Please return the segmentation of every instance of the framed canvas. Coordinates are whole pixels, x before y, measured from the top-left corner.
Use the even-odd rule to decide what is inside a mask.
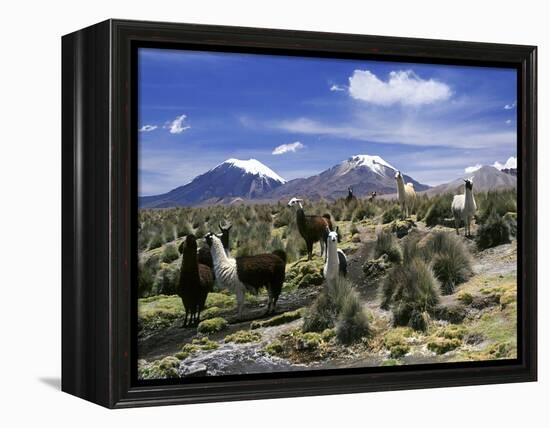
[[[62,193],[63,197],[62,390],[110,408],[499,383],[535,381],[537,370],[537,278],[536,47],[528,46],[183,24],[107,20],[62,38]]]

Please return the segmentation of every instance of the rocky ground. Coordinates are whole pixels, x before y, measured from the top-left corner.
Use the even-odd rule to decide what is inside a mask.
[[[200,327],[182,327],[183,308],[177,296],[157,296],[139,300],[139,376],[143,379],[318,369],[481,360],[516,357],[516,284],[517,250],[516,241],[479,252],[472,241],[461,237],[473,254],[475,275],[467,282],[458,286],[453,294],[442,297],[436,316],[431,318],[427,331],[419,332],[406,327],[393,327],[391,313],[380,308],[379,288],[385,274],[384,260],[372,262],[377,226],[373,221],[365,220],[355,225],[359,231],[352,236],[349,223],[338,224],[346,238],[341,246],[348,255],[350,280],[355,286],[368,313],[371,329],[370,336],[351,346],[344,346],[338,343],[332,328],[320,333],[302,333],[301,326],[306,308],[312,303],[323,287],[319,273],[323,261],[317,256],[312,262],[302,259],[287,266],[287,279],[278,304],[276,316],[265,317],[267,295],[247,296],[246,320],[236,320],[235,297],[223,291],[210,293]],[[404,226],[410,233],[429,234],[435,229],[452,233],[452,229],[439,226],[429,230],[421,221]],[[374,270],[366,276],[364,265],[368,265]]]

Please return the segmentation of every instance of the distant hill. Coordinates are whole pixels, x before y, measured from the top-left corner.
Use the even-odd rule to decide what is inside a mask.
[[[474,192],[479,191],[501,190],[504,189],[516,188],[517,184],[517,180],[516,176],[497,169],[492,166],[484,166],[472,173],[464,174],[464,176],[445,184],[436,186],[424,192],[429,195],[434,195],[446,193],[463,193],[464,185],[463,179],[466,178],[473,177],[473,184]]]
[[[196,177],[190,183],[176,188],[166,193],[152,196],[139,197],[139,208],[161,208],[179,206],[190,206],[205,203],[231,203],[241,198],[252,199],[260,197],[286,183],[284,179],[262,163],[254,159],[245,160],[229,159],[203,174]]]
[[[380,157],[367,155],[356,155],[316,175],[306,178],[301,178],[289,181],[285,184],[264,195],[265,198],[278,200],[284,198],[299,197],[313,199],[325,198],[334,200],[338,198],[345,197],[348,193],[348,186],[352,186],[354,194],[359,197],[366,196],[375,191],[380,194],[389,193],[395,193],[396,189],[395,173],[397,169]],[[405,181],[412,183],[417,191],[427,190],[429,186],[420,183],[409,176],[404,174]]]

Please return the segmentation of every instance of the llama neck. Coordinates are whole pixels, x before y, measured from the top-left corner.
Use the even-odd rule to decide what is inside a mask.
[[[398,195],[400,198],[405,195],[405,187],[404,182],[402,178],[398,178],[397,181],[397,185]]]
[[[327,276],[331,277],[330,276],[338,272],[338,264],[339,264],[338,260],[337,243],[330,240],[327,240]]]
[[[183,287],[187,288],[195,283],[195,282],[187,280],[191,277],[200,275],[199,274],[197,255],[196,251],[189,251],[185,250],[182,257],[182,261],[180,269],[180,287],[183,288]]]
[[[305,214],[302,208],[300,207],[301,208],[297,209],[296,215],[297,223],[299,230],[302,230],[305,224]]]
[[[474,210],[475,208],[475,202],[472,189],[465,188],[465,201],[464,206],[465,204],[465,210]]]
[[[213,263],[215,267],[226,262],[227,262],[228,258],[226,254],[225,250],[220,240],[213,240],[211,248],[211,253],[213,261]]]

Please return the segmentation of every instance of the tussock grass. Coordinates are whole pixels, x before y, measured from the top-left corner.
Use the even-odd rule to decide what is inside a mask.
[[[393,312],[394,318],[394,324],[400,326],[409,326],[418,330],[425,330],[427,327],[427,314],[433,311],[439,300],[439,283],[429,265],[421,257],[416,257],[406,264],[396,266],[390,271],[383,284],[383,294],[382,307],[389,309]]]
[[[510,230],[509,223],[495,211],[493,211],[486,221],[478,229],[476,236],[476,244],[479,249],[485,249],[508,243],[510,242]]]
[[[391,262],[397,263],[401,262],[403,257],[401,249],[396,239],[393,234],[388,231],[381,230],[377,235],[377,238],[375,248],[375,258],[378,258],[384,254],[386,254]]]
[[[339,278],[335,282],[328,284],[324,291],[321,293],[306,313],[302,330],[305,332],[321,332],[327,329],[335,328],[338,341],[345,344],[349,344],[357,341],[369,334],[369,324],[367,315],[362,306],[359,296],[350,282],[343,278]]]

